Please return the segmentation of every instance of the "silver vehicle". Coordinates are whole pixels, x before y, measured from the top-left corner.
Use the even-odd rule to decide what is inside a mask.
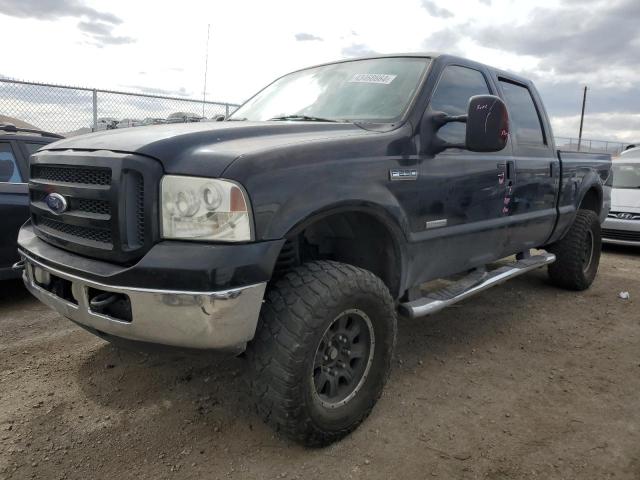
[[[617,159],[613,163],[613,179],[612,202],[611,210],[603,225],[602,236],[603,242],[626,245],[640,246],[640,148],[633,148],[626,151]]]
[[[126,118],[121,120],[116,124],[115,128],[119,128],[118,129],[122,128],[135,127],[143,125],[143,124],[140,120],[136,119],[135,119]]]
[[[204,117],[198,115],[194,113],[184,112],[174,112],[167,117],[166,123],[185,123],[198,122],[202,121]]]
[[[158,118],[148,117],[143,120],[142,120],[141,124],[144,126],[149,125],[154,125],[167,123],[168,122],[164,119],[162,118]]]

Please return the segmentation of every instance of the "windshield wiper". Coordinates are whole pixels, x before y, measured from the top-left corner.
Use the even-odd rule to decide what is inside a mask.
[[[328,122],[338,123],[338,120],[329,119],[325,118],[312,116],[302,115],[287,115],[285,116],[281,116],[270,118],[269,121],[298,120],[303,121]]]

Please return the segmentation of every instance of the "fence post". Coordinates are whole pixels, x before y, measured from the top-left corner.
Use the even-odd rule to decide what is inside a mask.
[[[93,100],[92,98],[93,114],[93,125],[92,130],[93,132],[97,131],[97,114],[98,110],[97,105],[97,90],[93,88],[92,94]]]
[[[225,104],[225,118],[226,120],[229,116],[229,104]]]

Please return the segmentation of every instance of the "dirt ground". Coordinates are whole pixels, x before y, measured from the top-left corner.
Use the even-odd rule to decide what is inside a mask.
[[[558,479],[640,479],[640,249],[606,248],[596,283],[585,293],[562,292],[548,285],[543,269],[521,277],[427,319],[400,322],[398,347],[392,375],[382,398],[369,419],[353,435],[326,449],[308,450],[279,438],[254,415],[243,383],[244,359],[207,356],[150,355],[121,351],[81,330],[32,298],[18,282],[4,282],[0,288],[0,479],[176,478],[301,479],[329,478]],[[617,298],[620,291],[629,291],[630,300]]]

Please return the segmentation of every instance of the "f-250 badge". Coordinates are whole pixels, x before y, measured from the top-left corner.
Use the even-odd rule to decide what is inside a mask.
[[[389,172],[389,176],[390,180],[394,181],[405,180],[417,180],[418,176],[417,169],[391,169]]]

